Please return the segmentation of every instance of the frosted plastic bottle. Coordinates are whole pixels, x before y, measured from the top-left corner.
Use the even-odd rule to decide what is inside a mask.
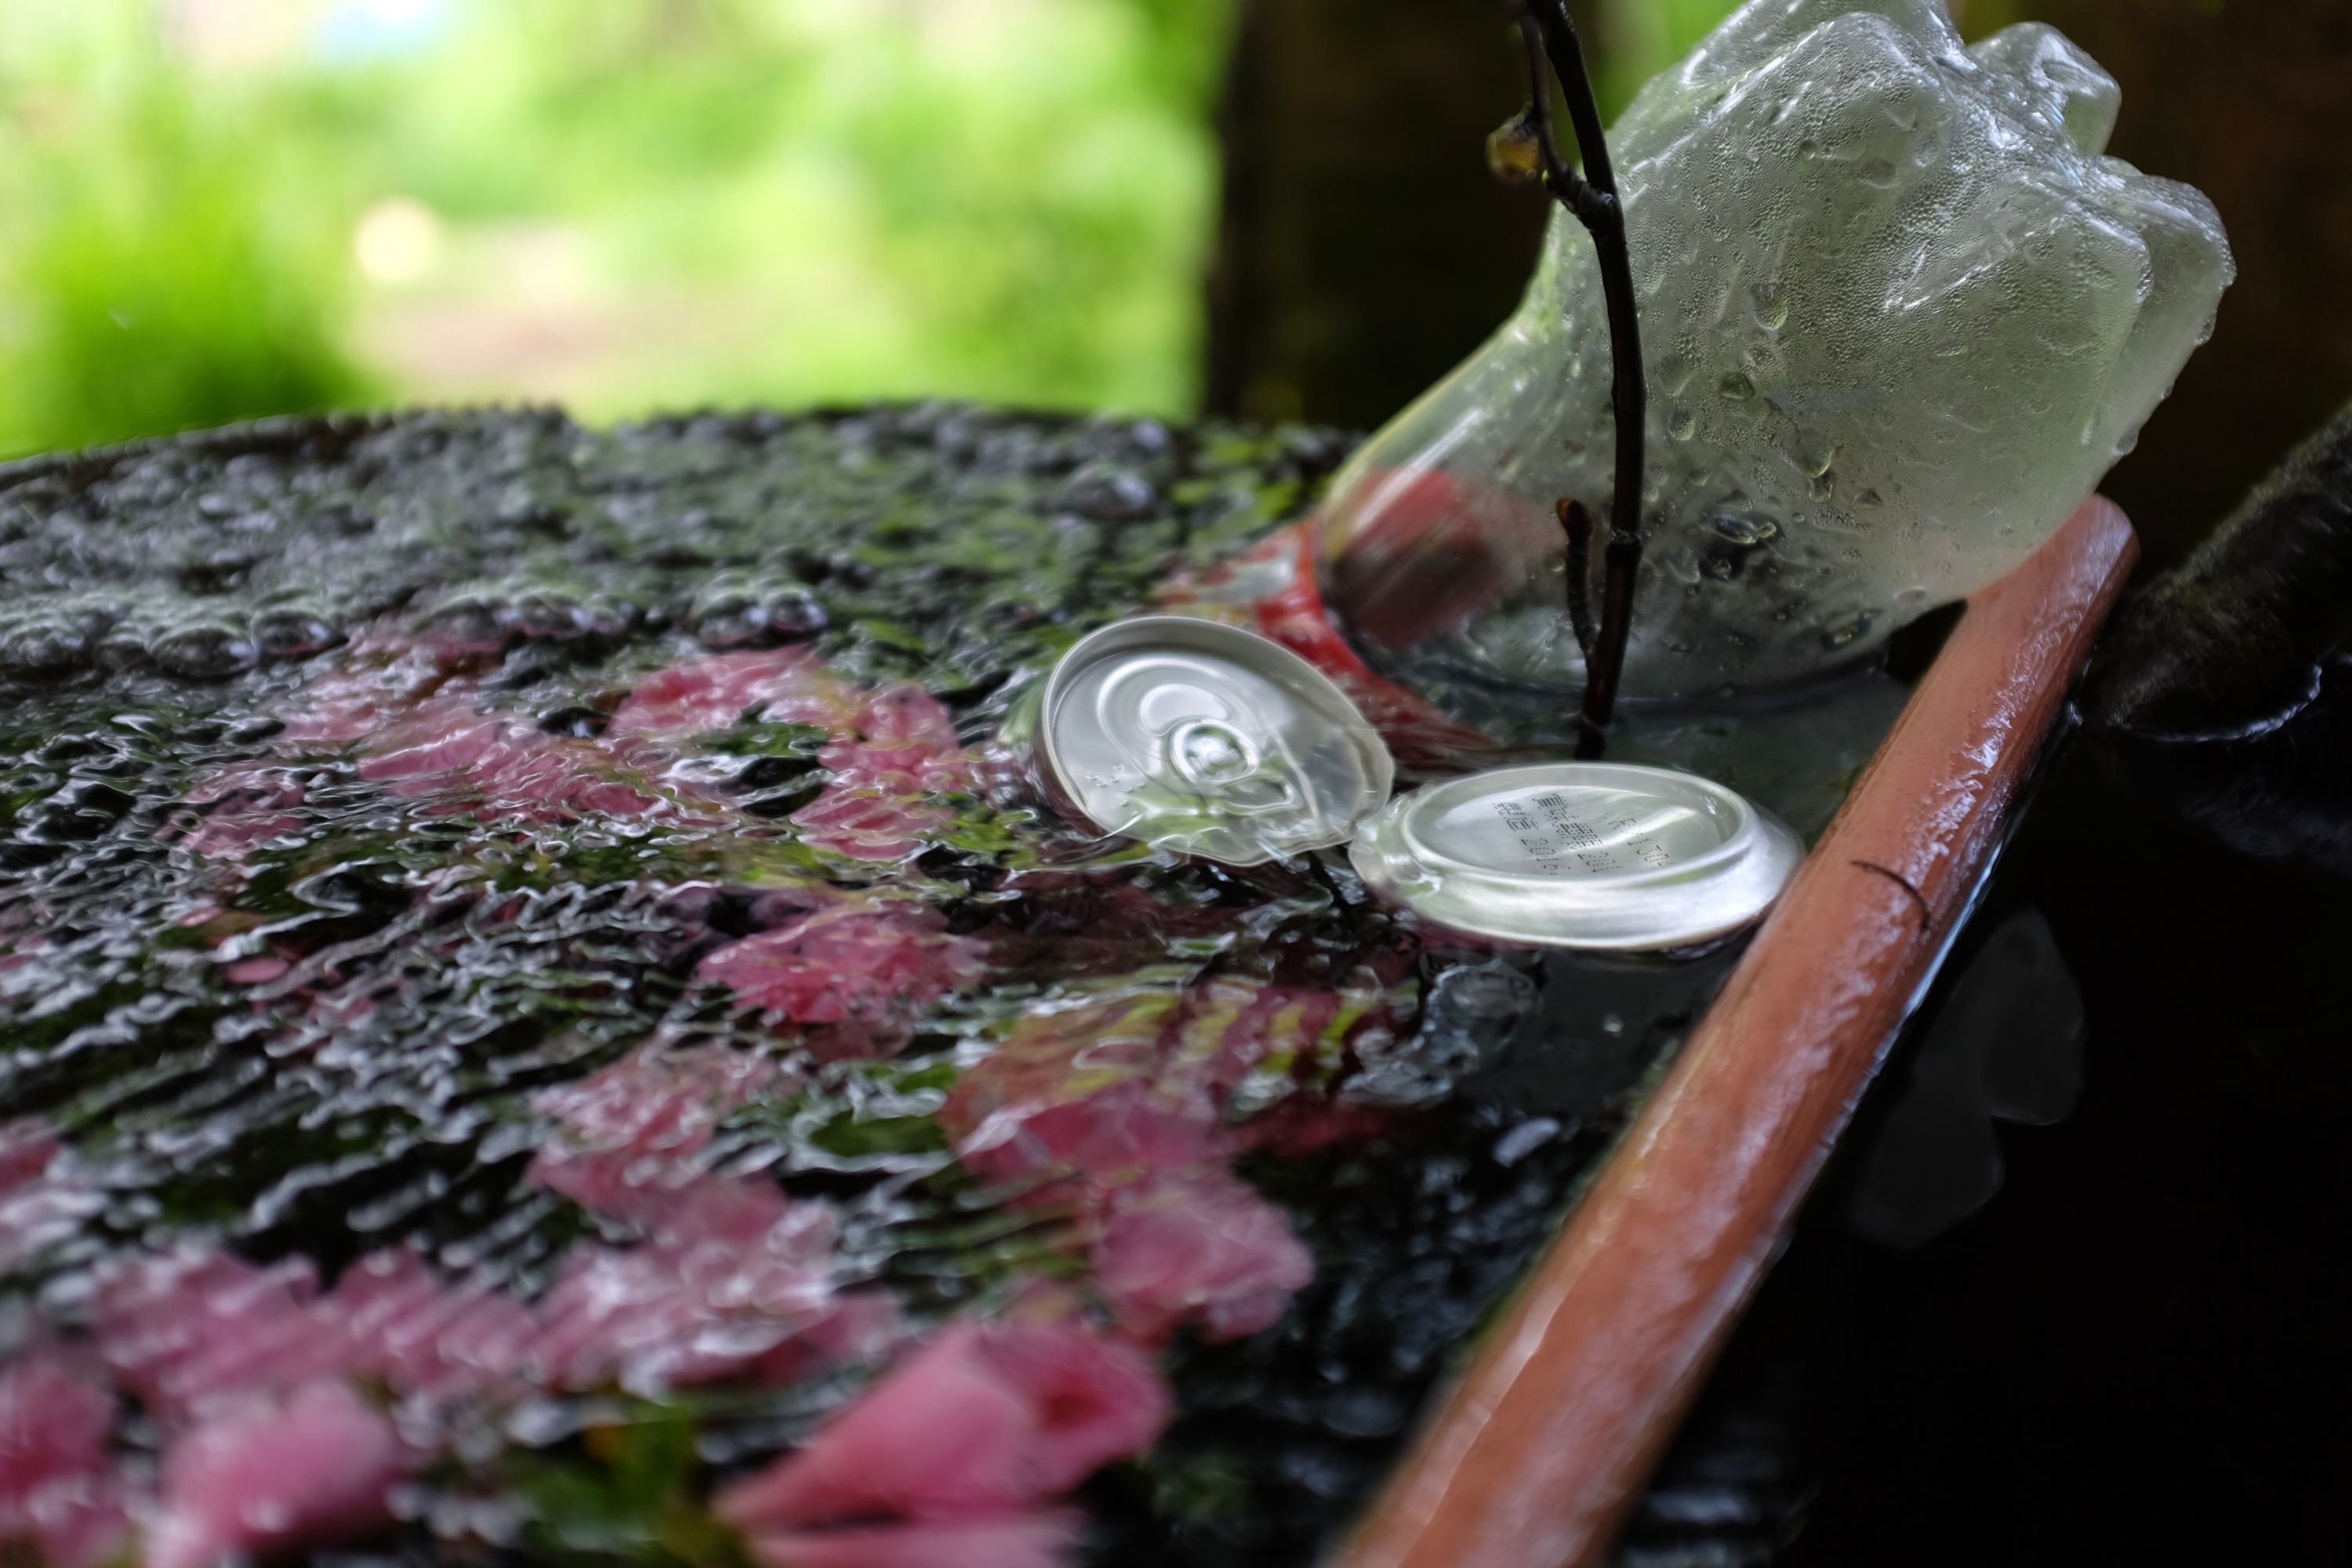
[[[2201,194],[2102,155],[2121,100],[2115,80],[2053,28],[2028,24],[1965,48],[1941,0],[1756,0],[1641,95],[1612,133],[1639,292],[1651,388],[1645,576],[1633,625],[1624,696],[1635,708],[1789,686],[1869,657],[1907,620],[2000,578],[2055,531],[2125,452],[2210,324],[2234,268],[2218,215]],[[1582,682],[1564,610],[1564,551],[1554,503],[1576,496],[1605,521],[1611,499],[1610,356],[1590,238],[1560,213],[1522,307],[1486,346],[1370,440],[1337,479],[1322,516],[1317,563],[1327,600],[1372,662],[1438,696],[1472,686],[1552,704]]]

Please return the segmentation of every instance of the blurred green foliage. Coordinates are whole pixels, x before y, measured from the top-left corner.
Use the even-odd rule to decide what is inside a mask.
[[[592,418],[678,404],[837,400],[935,394],[1177,413],[1193,400],[1201,273],[1214,205],[1213,102],[1234,0],[78,0],[73,5],[0,6],[0,452],[58,447],[353,401],[558,397]]]
[[[1652,77],[1680,60],[1731,12],[1740,0],[1608,0],[1598,89],[1607,112],[1612,115],[1624,107]]]
[[[791,404],[936,395],[1181,414],[1196,398],[1202,273],[1213,235],[1217,168],[1210,122],[1237,0],[77,0],[0,5],[0,454],[103,441],[274,412],[392,401],[560,400],[592,419],[700,404]],[[1707,33],[1737,0],[1605,0],[1601,95],[1613,110]],[[2020,10],[2014,0],[1973,0],[1973,31]]]
[[[236,127],[203,112],[121,11],[11,8],[0,30],[0,451],[107,438],[256,412],[350,401],[365,387],[329,333],[338,250],[331,237],[272,208]]]

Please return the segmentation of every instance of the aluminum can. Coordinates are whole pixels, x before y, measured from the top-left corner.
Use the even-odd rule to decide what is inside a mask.
[[[1376,732],[1329,679],[1281,645],[1235,626],[1186,616],[1146,616],[1118,622],[1085,638],[1060,661],[1046,682],[1034,742],[1038,773],[1065,811],[1090,828],[1234,866],[1249,866],[1346,843],[1390,799],[1394,763]]]
[[[1370,822],[1352,846],[1351,862],[1370,889],[1443,927],[1501,942],[1593,951],[1640,952],[1691,947],[1737,931],[1762,919],[1805,857],[1802,844],[1786,826],[1725,786],[1683,772],[1631,764],[1559,763],[1507,767],[1430,785],[1394,802]]]

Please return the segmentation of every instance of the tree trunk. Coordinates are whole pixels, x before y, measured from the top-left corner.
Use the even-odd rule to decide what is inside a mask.
[[[1469,0],[1245,0],[1220,123],[1226,168],[1223,223],[1213,277],[1207,399],[1212,411],[1370,426],[1385,419],[1468,353],[1507,316],[1526,286],[1550,208],[1539,190],[1502,186],[1485,169],[1484,139],[1516,110],[1526,88],[1503,6]]]

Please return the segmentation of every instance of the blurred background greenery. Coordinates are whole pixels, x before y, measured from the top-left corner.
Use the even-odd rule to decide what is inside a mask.
[[[1199,400],[1203,274],[1216,224],[1217,147],[1213,121],[1237,0],[15,0],[0,7],[0,454],[79,445],[285,410],[415,400],[553,399],[593,419],[675,404],[835,401],[930,394],[1181,414]],[[1729,0],[1637,0],[1611,69],[1612,94],[1705,30]]]
[[[0,5],[0,451],[67,446],[284,410],[373,401],[558,398],[591,418],[677,403],[832,400],[933,393],[1175,412],[1194,398],[1199,278],[1217,187],[1211,117],[1232,0],[81,0],[67,5]]]
[[[593,421],[667,406],[836,402],[937,395],[1173,416],[1201,410],[1372,426],[1458,360],[1504,317],[1526,281],[1548,206],[1486,176],[1482,142],[1522,90],[1499,0],[0,0],[0,456],[200,426],[271,412],[424,402],[554,401]],[[2352,389],[2352,196],[2339,129],[2352,27],[2344,0],[1950,0],[1971,35],[2031,16],[2064,26],[2125,82],[2121,155],[2206,189],[2222,205],[2244,272],[2210,345],[2111,487],[2168,556]],[[1590,29],[1603,100],[1612,107],[1712,27],[1735,0],[1568,0]]]

